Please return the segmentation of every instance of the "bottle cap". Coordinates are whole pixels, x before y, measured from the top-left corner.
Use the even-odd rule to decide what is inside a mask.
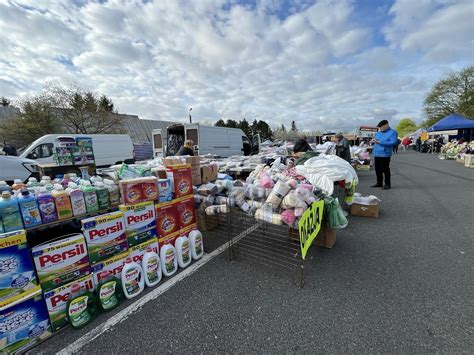
[[[1,198],[8,199],[11,197],[11,193],[8,191],[3,191],[1,196],[3,197]]]
[[[21,195],[26,196],[28,196],[30,194],[29,190],[25,189],[21,189]]]

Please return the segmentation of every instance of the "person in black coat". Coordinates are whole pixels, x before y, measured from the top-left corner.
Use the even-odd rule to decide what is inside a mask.
[[[176,155],[177,156],[194,156],[193,146],[194,142],[191,140],[186,140],[184,143],[184,144],[179,150]]]
[[[307,141],[307,137],[306,136],[302,136],[301,138],[297,140],[294,146],[293,151],[294,153],[303,152],[312,151],[312,149]]]

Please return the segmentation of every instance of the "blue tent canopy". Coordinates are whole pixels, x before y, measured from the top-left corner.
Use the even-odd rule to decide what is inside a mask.
[[[436,123],[428,129],[429,132],[436,131],[454,130],[474,128],[474,119],[469,119],[457,114],[452,114],[445,117]]]

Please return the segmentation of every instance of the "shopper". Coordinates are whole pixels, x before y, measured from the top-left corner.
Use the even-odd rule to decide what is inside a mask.
[[[351,158],[350,147],[349,141],[340,133],[335,135],[336,147],[336,155],[350,163]]]
[[[194,156],[193,146],[194,142],[191,140],[186,140],[184,143],[184,144],[179,150],[176,155],[177,156]]]
[[[312,151],[312,149],[307,141],[307,137],[305,136],[303,136],[297,140],[294,146],[293,151],[295,153],[303,152]]]
[[[397,154],[398,152],[399,145],[401,144],[401,140],[398,138],[397,137],[397,141],[393,147],[393,153]]]
[[[421,143],[422,145],[421,137],[419,137],[416,139],[415,150],[420,151],[421,149]]]
[[[410,138],[406,137],[402,140],[402,146],[405,152],[407,149],[407,148],[411,143],[411,142]]]
[[[389,127],[389,124],[387,120],[381,120],[377,126],[379,128],[379,132],[377,132],[373,141],[374,145],[374,158],[377,183],[371,187],[383,187],[383,189],[391,189],[390,159],[393,151],[393,147],[396,143],[398,138],[397,132]],[[385,179],[385,185],[383,183]]]

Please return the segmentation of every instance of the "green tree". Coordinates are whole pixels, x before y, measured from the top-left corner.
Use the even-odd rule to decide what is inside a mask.
[[[243,120],[238,122],[237,126],[244,132],[247,137],[250,137],[252,134],[252,130],[247,120],[244,118]]]
[[[401,119],[396,127],[399,136],[402,137],[417,130],[418,126],[414,121],[409,118],[403,118],[405,119]]]
[[[10,106],[11,101],[3,96],[0,99],[0,106],[6,107]]]
[[[265,121],[261,120],[257,121],[258,120],[254,120],[252,124],[252,129],[254,133],[255,134],[259,134],[263,141],[264,140],[271,138],[273,133],[270,126]]]
[[[424,105],[423,109],[426,116],[426,119],[421,126],[428,127],[435,123],[442,118],[450,114],[456,113],[469,118],[474,118],[474,66],[470,66],[458,72],[452,72],[447,77],[442,79],[435,84],[424,100]]]
[[[226,127],[233,128],[238,128],[238,122],[234,120],[230,119],[229,118],[226,122]]]
[[[43,135],[55,133],[61,133],[61,123],[57,116],[52,113],[51,108],[48,103],[44,101],[41,97],[33,97],[35,98],[26,99],[19,103],[20,114],[13,119],[0,123],[0,136],[8,137],[8,143],[18,148],[26,146]]]
[[[291,126],[291,131],[293,132],[297,132],[298,130],[296,124],[296,122],[294,121],[292,121]]]
[[[215,126],[224,127],[226,127],[226,124],[224,120],[223,119],[219,119],[215,124]]]

